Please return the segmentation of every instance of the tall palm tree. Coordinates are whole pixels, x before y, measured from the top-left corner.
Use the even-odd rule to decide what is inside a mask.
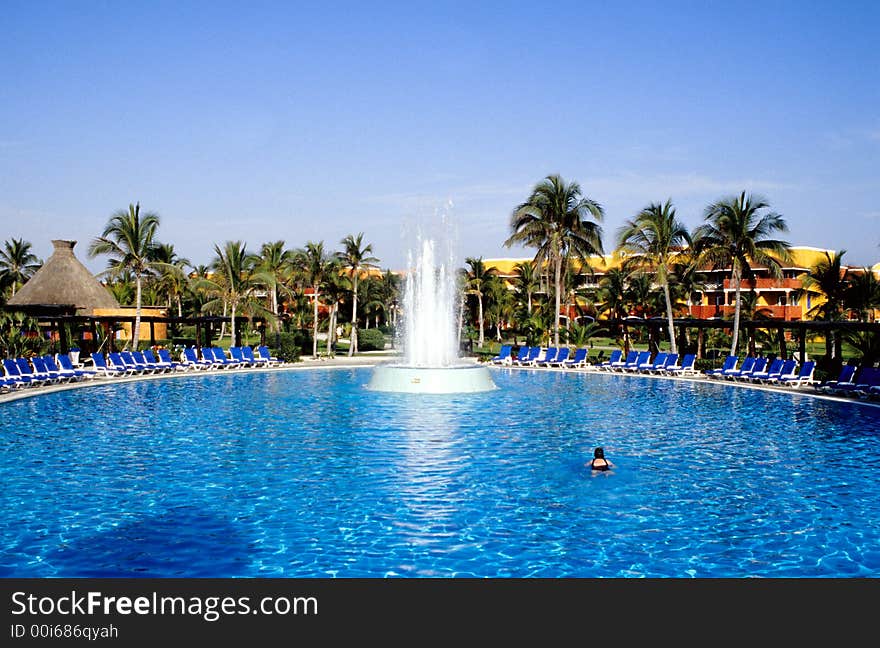
[[[186,274],[185,267],[191,264],[189,259],[178,257],[173,244],[157,244],[153,252],[151,265],[158,273],[157,281],[159,290],[165,295],[169,309],[173,302],[177,307],[177,317],[182,319],[182,299],[189,283]]]
[[[236,346],[239,342],[236,327],[236,316],[238,312],[251,312],[264,310],[255,298],[257,284],[254,280],[254,269],[259,257],[247,252],[245,243],[238,241],[227,241],[222,248],[215,243],[214,248],[215,257],[212,262],[214,273],[211,279],[203,279],[200,283],[215,299],[204,304],[203,310],[216,312],[219,307],[228,308],[230,313],[230,329],[232,344]]]
[[[464,260],[469,267],[465,281],[465,291],[469,294],[476,296],[478,308],[478,346],[483,349],[484,343],[484,299],[486,292],[486,284],[489,279],[494,273],[492,269],[486,267],[482,260],[482,257],[477,258],[469,257]]]
[[[519,262],[514,267],[514,271],[515,275],[513,281],[518,294],[526,306],[527,313],[530,315],[532,310],[532,296],[539,289],[540,281],[534,262]]]
[[[14,296],[18,288],[25,283],[37,271],[43,262],[31,252],[32,243],[20,239],[13,239],[4,242],[3,248],[0,252],[0,289],[11,285],[11,295]]]
[[[92,241],[88,250],[90,258],[104,253],[109,256],[107,274],[115,275],[128,270],[134,276],[136,313],[132,336],[132,348],[137,350],[141,318],[143,278],[152,273],[151,262],[156,245],[154,238],[159,225],[159,216],[151,211],[141,214],[139,202],[134,205],[130,204],[128,210],[119,210],[113,213],[100,236]]]
[[[722,199],[707,206],[704,213],[705,223],[694,231],[694,243],[702,258],[717,267],[731,266],[731,280],[735,293],[735,306],[730,355],[736,355],[741,308],[740,296],[742,279],[753,277],[752,264],[765,264],[774,277],[782,276],[780,261],[790,260],[789,243],[780,239],[770,238],[774,233],[788,231],[787,224],[782,216],[769,210],[769,204],[762,198],[752,195],[748,195],[743,191],[739,196]]]
[[[267,290],[270,304],[270,310],[275,319],[274,326],[276,332],[280,332],[281,322],[279,315],[279,305],[278,301],[279,291],[290,292],[285,289],[285,283],[293,257],[293,251],[283,249],[286,241],[278,240],[278,241],[263,243],[255,270],[255,280],[262,284]]]
[[[378,258],[371,256],[372,250],[372,244],[363,245],[363,231],[356,236],[348,235],[341,242],[344,248],[339,256],[344,269],[348,272],[352,285],[352,320],[351,339],[347,356],[352,356],[357,350],[357,323],[358,289],[359,275],[365,270],[377,267]]]
[[[332,261],[324,250],[323,241],[318,243],[312,242],[307,242],[305,247],[296,254],[296,264],[306,283],[312,288],[313,294],[313,357],[318,358],[317,345],[319,306],[321,288],[330,269]]]
[[[605,313],[609,319],[616,319],[621,321],[624,351],[629,353],[629,339],[628,328],[624,319],[628,316],[629,273],[621,268],[612,268],[600,279],[597,294],[597,310],[601,313]]]
[[[860,321],[874,321],[874,309],[880,308],[880,282],[870,269],[866,267],[860,272],[849,272],[849,285],[846,290],[844,297],[845,306],[857,313]]]
[[[847,250],[840,250],[833,254],[825,251],[823,259],[816,263],[802,279],[802,287],[794,293],[799,296],[808,295],[819,297],[819,302],[807,311],[808,316],[827,321],[838,321],[843,319],[846,296],[850,286],[846,269],[842,264],[842,259]],[[825,336],[826,346],[826,357],[829,362],[840,359],[840,355],[842,338],[830,328]]]
[[[586,265],[590,255],[602,254],[601,229],[597,222],[602,220],[604,213],[602,207],[592,199],[582,196],[580,185],[576,182],[567,183],[558,175],[549,175],[535,187],[527,200],[516,208],[511,217],[510,226],[513,233],[504,243],[508,247],[516,243],[538,248],[533,262],[541,268],[545,262],[550,264],[554,273],[555,292],[554,345],[559,346],[559,325],[563,283],[563,262],[567,257],[580,256]]]
[[[618,232],[618,249],[629,254],[626,263],[645,269],[653,269],[655,282],[659,284],[664,294],[668,329],[670,338],[670,352],[678,353],[674,329],[673,308],[669,285],[672,266],[684,246],[691,244],[691,237],[685,226],[677,219],[675,210],[668,199],[664,204],[652,203],[641,210],[633,220],[628,220]]]

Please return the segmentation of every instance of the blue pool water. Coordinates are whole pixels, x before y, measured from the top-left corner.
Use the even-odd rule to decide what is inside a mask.
[[[369,369],[320,370],[189,377],[79,389],[0,405],[0,576],[317,577],[880,577],[880,409],[712,384],[578,373],[495,371],[498,391],[451,397],[368,392]],[[618,467],[613,474],[594,477],[583,467],[597,444]]]

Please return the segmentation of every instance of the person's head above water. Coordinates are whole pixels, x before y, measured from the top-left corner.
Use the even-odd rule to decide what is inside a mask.
[[[603,447],[596,447],[594,451],[594,458],[600,458],[604,459],[604,451]]]

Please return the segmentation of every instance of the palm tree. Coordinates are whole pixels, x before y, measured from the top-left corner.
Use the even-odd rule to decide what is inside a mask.
[[[849,272],[849,285],[845,291],[844,300],[846,307],[856,312],[860,321],[874,321],[874,310],[880,306],[880,282],[870,269],[866,267],[860,272]]]
[[[313,357],[318,358],[317,346],[319,302],[321,288],[331,267],[331,260],[325,252],[323,242],[307,242],[306,247],[298,252],[296,256],[296,264],[303,276],[305,282],[313,289]]]
[[[11,296],[15,295],[17,289],[26,282],[38,270],[43,262],[30,251],[32,244],[21,239],[12,239],[4,242],[3,248],[0,252],[0,287],[12,286]]]
[[[284,249],[285,241],[279,240],[277,241],[264,243],[261,248],[256,268],[255,280],[265,286],[269,297],[271,312],[275,318],[274,327],[276,332],[280,332],[281,322],[279,315],[278,290],[288,292],[285,287],[285,283],[290,266],[293,260],[293,252]]]
[[[152,212],[141,214],[139,202],[134,205],[130,204],[128,210],[117,210],[111,217],[100,236],[91,242],[88,253],[91,258],[104,253],[109,256],[107,274],[116,275],[127,270],[134,276],[136,313],[132,336],[132,348],[137,349],[138,345],[142,303],[142,288],[143,278],[152,273],[151,262],[156,245],[154,239],[159,223],[159,216]]]
[[[486,291],[486,283],[495,272],[491,269],[486,267],[481,258],[467,257],[464,262],[469,266],[465,280],[465,292],[475,296],[478,304],[478,324],[479,328],[478,337],[478,345],[481,349],[484,345],[484,299]]]
[[[357,350],[357,322],[358,288],[359,275],[362,271],[377,267],[378,258],[371,256],[372,250],[372,244],[363,245],[363,234],[361,231],[357,236],[349,235],[341,241],[344,249],[339,256],[342,262],[343,268],[348,272],[352,285],[352,322],[351,339],[347,356],[352,356]]]
[[[551,175],[535,186],[528,200],[517,207],[511,217],[510,226],[513,233],[504,243],[508,247],[516,243],[538,248],[533,262],[540,267],[546,262],[552,266],[555,282],[554,345],[559,346],[559,329],[564,259],[573,256],[580,256],[586,266],[589,256],[603,253],[600,227],[589,219],[601,221],[604,216],[603,208],[591,198],[582,197],[579,183],[567,183],[558,175]]]
[[[640,211],[635,219],[627,221],[618,233],[618,249],[629,254],[626,263],[645,269],[653,269],[655,282],[661,286],[665,300],[667,322],[670,339],[670,352],[678,353],[676,342],[673,317],[673,306],[669,287],[672,265],[680,254],[681,248],[691,243],[691,237],[685,226],[677,220],[675,210],[668,199],[665,204],[652,203]]]
[[[706,207],[704,215],[705,223],[694,231],[694,243],[702,258],[717,267],[731,266],[731,280],[735,293],[735,306],[730,355],[736,355],[741,307],[740,293],[742,278],[752,278],[752,264],[765,264],[775,278],[781,276],[781,261],[790,260],[789,245],[786,241],[770,238],[774,232],[787,232],[787,224],[781,215],[768,210],[770,205],[762,198],[747,194],[743,191],[739,196],[722,199]]]
[[[174,249],[174,244],[157,244],[153,250],[151,266],[158,271],[158,287],[165,295],[170,310],[172,302],[177,305],[177,317],[182,319],[182,299],[189,282],[184,268],[190,264],[189,259],[179,257]]]
[[[539,289],[540,282],[536,268],[533,262],[527,262],[523,263],[517,263],[514,267],[514,271],[515,275],[513,281],[519,297],[526,306],[527,313],[530,315],[532,310],[532,296]]]
[[[807,311],[807,315],[817,319],[828,321],[838,321],[842,319],[847,292],[850,288],[846,269],[842,264],[842,259],[847,250],[840,250],[833,254],[828,252],[824,253],[825,258],[814,265],[802,280],[802,287],[794,293],[799,296],[806,294],[819,297],[821,301]],[[839,361],[842,348],[842,339],[830,328],[825,338],[826,344],[826,358],[828,362]]]
[[[623,268],[611,268],[602,278],[599,282],[596,307],[600,313],[605,313],[609,319],[616,319],[622,321],[622,332],[624,352],[629,353],[629,339],[628,330],[625,320],[628,314],[629,274]]]
[[[230,313],[231,341],[236,346],[239,342],[236,329],[236,312],[252,312],[263,309],[257,301],[254,294],[257,286],[253,276],[258,257],[247,252],[245,243],[238,241],[227,241],[222,249],[219,245],[214,245],[215,257],[212,262],[214,274],[212,279],[204,279],[199,282],[215,299],[203,305],[203,310],[216,312],[219,307],[228,308]]]

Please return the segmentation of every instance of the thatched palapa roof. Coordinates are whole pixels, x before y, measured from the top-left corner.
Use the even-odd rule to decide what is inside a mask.
[[[24,309],[36,307],[68,307],[75,308],[77,314],[92,314],[94,309],[112,309],[121,307],[113,296],[74,255],[73,251],[76,241],[60,240],[53,240],[54,251],[44,264],[7,303],[8,307],[20,306]]]

